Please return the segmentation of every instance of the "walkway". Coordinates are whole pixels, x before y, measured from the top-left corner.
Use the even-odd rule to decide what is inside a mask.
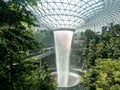
[[[70,68],[71,71],[75,71],[85,73],[86,71],[87,70],[83,70],[80,68],[72,68],[74,67]]]
[[[50,55],[55,52],[54,47],[50,47],[48,48],[44,48],[41,50],[35,53],[27,53],[27,56],[25,58],[35,57],[39,59],[41,59],[45,57]]]

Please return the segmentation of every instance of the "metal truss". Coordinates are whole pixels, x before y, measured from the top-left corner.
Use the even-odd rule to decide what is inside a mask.
[[[28,4],[28,9],[33,13],[35,14],[38,19],[39,23],[45,26],[50,29],[55,30],[53,29],[65,28],[74,29],[74,30],[82,28],[87,28],[100,26],[107,25],[109,23],[114,22],[119,23],[120,19],[120,0],[42,0],[37,4],[36,8],[35,6],[29,6]]]

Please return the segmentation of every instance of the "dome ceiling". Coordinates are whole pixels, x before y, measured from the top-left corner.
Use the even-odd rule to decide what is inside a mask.
[[[38,20],[41,25],[45,26],[50,29],[58,29],[63,28],[76,29],[74,30],[81,28],[86,28],[90,27],[99,26],[105,25],[112,22],[118,22],[119,24],[120,16],[120,0],[41,0],[41,2],[38,2],[38,3],[37,7],[29,6],[28,7],[30,11],[35,14]]]

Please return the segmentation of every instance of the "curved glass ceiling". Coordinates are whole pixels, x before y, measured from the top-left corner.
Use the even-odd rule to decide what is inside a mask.
[[[120,5],[120,0],[43,0],[40,2],[38,2],[38,6],[36,7],[28,6],[28,7],[37,17],[40,23],[45,26],[51,29],[58,29],[63,28],[76,29],[86,27],[92,27],[94,26],[106,24],[112,22],[114,20],[119,21]]]

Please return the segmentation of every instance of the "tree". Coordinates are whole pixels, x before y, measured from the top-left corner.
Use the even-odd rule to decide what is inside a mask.
[[[83,83],[85,87],[85,90],[119,90],[120,86],[120,68],[119,63],[120,65],[120,59],[115,61],[114,61],[111,59],[100,59],[96,60],[96,66],[93,67],[87,71],[83,77]]]
[[[110,27],[105,27],[104,29],[108,28],[106,29],[108,30],[104,30],[100,36],[100,39],[98,43],[93,43],[95,42],[94,39],[90,40],[89,44],[87,45],[89,46],[88,51],[86,57],[88,61],[93,61],[89,63],[91,66],[83,76],[83,84],[85,88],[85,90],[119,90],[120,86],[120,79],[119,75],[120,69],[119,70],[120,66],[119,68],[120,61],[119,56],[120,58],[120,43],[119,45],[120,37],[119,33],[120,31],[119,29],[120,25],[118,24],[110,24]]]
[[[99,43],[100,38],[98,34],[99,33],[96,33],[91,30],[87,29],[83,34],[83,32],[81,33],[84,41],[83,44],[84,42],[84,46],[82,48],[82,52],[80,53],[82,53],[80,57],[81,62],[83,62],[86,66],[87,64],[87,68],[89,68],[94,65],[95,65],[96,55],[96,49],[97,45],[96,47],[97,43]]]
[[[103,58],[109,58],[118,59],[120,56],[119,52],[120,54],[120,43],[119,45],[120,41],[119,43],[120,39],[120,32],[119,28],[120,30],[120,25],[118,24],[115,25],[111,24],[110,23],[110,27],[107,29],[109,30],[101,34],[101,38],[99,43],[97,45],[97,51],[96,51],[98,56],[96,57]]]
[[[35,25],[33,21],[34,19],[35,21],[35,18],[31,12],[27,10],[26,6],[31,3],[37,3],[36,0],[30,0],[32,1],[26,0],[11,0],[13,1],[9,0],[8,2],[5,2],[2,0],[0,2],[0,24],[1,28],[9,28],[7,27],[12,28],[10,27],[15,28],[16,28],[20,26],[23,27],[24,25],[24,28],[26,23],[27,26],[34,25]]]
[[[53,43],[54,45],[54,40],[53,31],[47,30],[36,30],[38,31],[34,32],[34,37],[38,43],[39,41],[40,45],[42,43],[44,47],[45,48],[49,47],[53,47],[54,46]]]
[[[26,77],[23,83],[24,83],[24,87],[20,87],[23,89],[21,90],[56,90],[57,86],[57,84],[54,80],[53,78],[52,80],[50,73],[49,68],[47,64],[48,63],[43,63],[41,68],[37,67],[39,66],[39,63],[37,59],[36,58],[32,58],[30,59],[26,59],[24,63],[26,63],[24,65],[27,69],[28,72],[29,70],[29,75],[25,74],[23,75],[27,75],[24,77]],[[18,90],[18,88],[16,89]]]
[[[24,59],[23,58],[28,50],[33,50],[38,47],[38,45],[34,38],[33,39],[33,34],[31,30],[27,30],[30,29],[31,24],[32,25],[36,25],[34,23],[34,16],[25,8],[25,4],[29,3],[27,1],[31,2],[28,0],[14,0],[6,2],[5,2],[2,0],[0,2],[0,58],[1,56],[0,61],[0,86],[1,90],[21,90],[21,87],[22,89],[24,85],[22,84],[24,81],[25,77],[24,76],[29,72],[25,72],[29,69],[27,68],[25,68],[23,63]],[[27,2],[27,3],[24,4],[23,2]]]
[[[95,39],[96,44],[98,41],[99,43],[99,36],[96,34],[98,33],[96,33],[91,30],[87,29],[84,33],[84,42],[86,43],[84,43],[87,48],[90,42],[90,40]]]

